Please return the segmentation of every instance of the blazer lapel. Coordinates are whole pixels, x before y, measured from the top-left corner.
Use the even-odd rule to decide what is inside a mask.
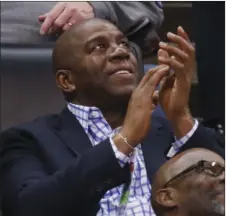
[[[159,167],[163,164],[166,159],[164,155],[164,147],[166,142],[167,142],[164,137],[164,131],[165,131],[163,126],[153,118],[152,122],[151,123],[151,129],[148,135],[145,139],[142,144],[142,149],[148,177],[151,184],[154,176]]]
[[[64,142],[70,150],[78,156],[84,153],[87,149],[92,148],[92,144],[89,139],[79,122],[73,114],[65,107],[63,111],[61,112],[60,116],[59,121],[56,125],[55,129],[57,129],[60,135]]]
[[[167,160],[164,154],[168,144],[167,140],[165,136],[165,132],[163,125],[153,116],[151,124],[151,129],[149,133],[145,139],[142,144],[142,149],[146,168],[148,177],[150,182],[158,168]],[[73,114],[66,108],[64,108],[59,117],[60,117],[54,128],[55,128],[62,139],[66,145],[74,154],[78,156],[83,154],[87,149],[92,148],[92,144],[89,139],[79,122]]]

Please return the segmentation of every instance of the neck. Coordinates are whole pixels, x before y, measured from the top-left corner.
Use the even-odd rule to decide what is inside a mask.
[[[166,215],[168,216],[220,216],[222,215],[211,212],[199,211],[201,212],[196,212],[192,210],[188,212],[182,211],[184,212],[179,212],[175,213],[175,212],[171,214]]]
[[[123,111],[119,112],[121,111],[112,111],[108,110],[110,111],[102,111],[102,113],[108,123],[111,127],[113,129],[117,128],[118,127],[122,126],[124,121],[125,115]]]
[[[169,212],[164,215],[167,216],[191,216],[185,213],[183,213],[176,211],[178,212]]]
[[[109,102],[96,103],[88,101],[80,100],[73,100],[72,103],[85,106],[94,106],[98,108],[99,108],[103,115],[106,120],[113,130],[114,129],[123,125],[124,119],[126,114],[128,103],[128,101],[122,101],[116,100],[118,101],[112,100],[107,101]]]

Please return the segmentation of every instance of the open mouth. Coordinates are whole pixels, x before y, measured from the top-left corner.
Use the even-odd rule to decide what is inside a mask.
[[[132,72],[128,70],[119,70],[112,73],[115,75],[127,75],[132,74]]]
[[[131,67],[129,66],[122,66],[117,68],[116,68],[109,73],[109,75],[121,75],[119,76],[123,75],[127,75],[126,76],[130,75],[134,73]]]

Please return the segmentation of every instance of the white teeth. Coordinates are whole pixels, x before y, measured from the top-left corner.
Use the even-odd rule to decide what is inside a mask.
[[[131,73],[127,70],[121,70],[119,71],[118,71],[114,74],[129,74]]]

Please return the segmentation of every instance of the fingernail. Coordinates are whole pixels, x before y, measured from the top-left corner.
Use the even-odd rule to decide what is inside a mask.
[[[45,35],[45,33],[42,29],[40,32],[41,35]]]
[[[168,32],[167,35],[169,37],[174,37],[176,35],[170,32]]]
[[[160,56],[159,55],[158,60],[163,61],[164,61],[164,57]]]
[[[183,28],[182,27],[182,26],[177,27],[184,33],[185,32]]]
[[[160,41],[159,46],[164,47],[168,46],[167,45],[167,43],[161,42]]]

